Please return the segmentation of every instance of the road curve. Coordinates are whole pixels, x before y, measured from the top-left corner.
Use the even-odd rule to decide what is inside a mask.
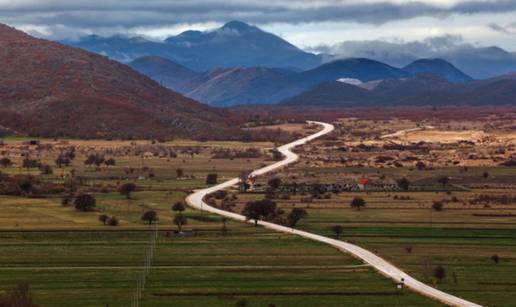
[[[410,276],[392,264],[371,252],[356,245],[300,230],[295,229],[264,221],[258,221],[258,225],[275,231],[297,235],[309,239],[328,244],[343,252],[348,253],[370,265],[383,275],[392,279],[399,284],[402,280],[405,286],[421,294],[451,306],[466,306],[470,307],[479,305],[449,294],[429,286],[421,282]],[[216,214],[243,222],[252,223],[254,221],[247,221],[245,216],[212,207],[206,204],[203,200],[205,196],[219,190],[225,189],[239,183],[239,178],[235,178],[223,183],[205,189],[199,190],[189,195],[186,199],[187,204],[192,207],[200,210]],[[323,129],[316,133],[293,142],[277,148],[285,157],[283,160],[252,172],[252,176],[258,176],[285,166],[297,160],[298,156],[290,150],[295,147],[306,143],[314,139],[329,133],[334,130],[334,126],[326,123],[309,121],[309,123],[321,125]]]

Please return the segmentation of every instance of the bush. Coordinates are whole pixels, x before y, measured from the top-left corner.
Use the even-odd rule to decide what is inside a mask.
[[[6,157],[4,157],[0,159],[0,166],[4,167],[8,167],[12,165],[12,161],[8,158]]]
[[[397,179],[397,184],[400,189],[407,191],[409,189],[410,185],[410,181],[406,178],[402,178],[398,180]]]
[[[432,207],[435,211],[439,212],[444,210],[444,205],[443,203],[439,201],[435,201],[432,206]]]
[[[85,212],[89,211],[93,211],[96,205],[96,200],[92,195],[88,194],[82,194],[78,196],[77,196],[74,202],[75,208],[79,211]]]
[[[357,208],[355,209],[360,210],[363,206],[364,208],[366,204],[365,200],[359,197],[356,197],[351,201],[350,206],[353,208]]]
[[[68,206],[70,204],[71,200],[71,198],[67,196],[66,196],[62,198],[61,201],[62,206]]]
[[[42,175],[49,175],[53,174],[53,170],[51,166],[46,164],[40,166],[40,170]]]
[[[109,216],[105,214],[103,214],[99,216],[98,219],[101,223],[102,222],[105,226],[109,218]]]
[[[440,282],[442,282],[446,277],[446,271],[444,267],[440,265],[436,267],[434,271],[434,277]]]
[[[107,220],[107,225],[112,226],[118,226],[119,222],[117,218],[113,216]]]
[[[218,175],[215,173],[211,173],[206,176],[206,184],[213,185],[213,184],[217,184],[218,179]]]

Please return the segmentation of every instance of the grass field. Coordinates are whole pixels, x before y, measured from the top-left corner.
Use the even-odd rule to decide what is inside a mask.
[[[185,227],[193,235],[180,238],[174,234],[172,204],[182,199],[194,189],[206,187],[206,174],[216,172],[220,182],[272,162],[265,157],[245,159],[213,159],[211,150],[215,148],[243,149],[253,147],[266,151],[272,147],[271,143],[198,142],[182,140],[155,144],[145,141],[92,141],[68,140],[64,146],[78,146],[77,157],[69,167],[57,168],[54,163],[61,141],[41,140],[43,145],[53,145],[49,150],[36,150],[23,144],[24,138],[6,138],[4,142],[15,165],[0,169],[3,174],[19,175],[32,174],[42,181],[63,185],[72,172],[83,181],[78,190],[96,195],[97,205],[95,212],[78,212],[73,207],[61,205],[61,195],[0,196],[0,291],[10,288],[23,279],[30,283],[36,303],[42,306],[129,306],[142,273],[145,256],[148,251],[153,228],[141,222],[140,217],[146,210],[155,210],[159,218],[159,237],[152,266],[141,302],[142,306],[234,306],[244,299],[248,306],[435,306],[439,304],[412,292],[396,290],[393,282],[351,257],[325,245],[235,222],[228,222],[229,233],[222,233],[222,218],[186,209],[188,223]],[[472,167],[466,172],[457,167],[441,167],[420,171],[404,167],[394,168],[347,167],[333,162],[314,166],[312,156],[303,161],[281,172],[280,176],[322,183],[355,180],[360,177],[410,178],[412,183],[427,186],[425,192],[362,192],[344,193],[306,203],[300,200],[307,195],[293,195],[287,200],[276,200],[282,208],[289,210],[295,207],[305,208],[309,215],[296,227],[329,236],[335,236],[329,228],[338,224],[345,228],[341,238],[367,248],[397,265],[424,282],[433,284],[433,270],[438,265],[445,266],[447,277],[435,287],[487,306],[516,306],[512,293],[516,291],[516,208],[514,204],[490,206],[471,205],[468,201],[480,194],[500,195],[513,194],[514,168],[488,167]],[[179,152],[176,158],[157,155],[148,158],[123,152],[139,145],[147,151],[161,145]],[[22,152],[53,166],[53,175],[41,175],[39,170],[21,168]],[[83,162],[92,150],[116,159],[116,166],[86,167]],[[451,184],[473,187],[468,190],[450,187],[447,193],[434,180],[442,175],[451,176]],[[139,188],[128,199],[116,190],[124,182],[134,182]],[[116,227],[105,226],[97,220],[100,214],[115,215],[121,223]],[[238,194],[237,213],[246,201],[263,198],[264,194]],[[355,195],[366,199],[366,208],[360,211],[349,208],[350,201]],[[432,202],[446,199],[444,212],[434,212],[431,208]],[[281,127],[292,132],[302,129],[303,125],[286,125]],[[203,149],[197,154],[180,151],[197,146]],[[184,171],[183,178],[177,178],[178,167]],[[494,263],[491,256],[499,255],[500,263]],[[400,127],[410,127],[410,123],[399,123]],[[489,179],[482,178],[484,172],[489,172]],[[266,184],[267,177],[259,180]]]
[[[286,199],[274,199],[287,214],[293,208],[304,208],[309,214],[295,227],[334,238],[332,226],[341,225],[344,229],[340,239],[366,248],[378,254],[420,280],[448,292],[486,306],[515,306],[514,300],[516,265],[516,208],[513,203],[483,205],[470,202],[480,194],[495,196],[516,196],[510,184],[515,177],[514,169],[492,167],[488,169],[491,176],[484,180],[481,175],[485,168],[472,168],[465,174],[455,169],[438,169],[421,172],[401,168],[381,169],[359,168],[361,174],[375,174],[379,171],[395,178],[406,176],[414,182],[431,184],[441,174],[456,174],[452,182],[476,187],[469,190],[420,192],[413,191],[369,192],[347,192],[338,194],[326,193],[328,197],[314,198],[309,203],[310,194],[291,195]],[[301,162],[285,171],[259,180],[264,185],[270,177],[279,176],[283,178],[302,178],[311,182],[340,182],[358,170],[351,168],[332,169],[328,168],[307,168]],[[235,211],[239,212],[247,201],[262,199],[265,195],[261,193],[240,193]],[[433,276],[435,268],[441,264],[446,270],[446,278],[438,284]],[[366,202],[366,207],[361,210],[351,209],[350,204],[353,197],[362,197]],[[444,201],[444,211],[438,212],[431,208],[434,201]],[[499,256],[499,263],[493,262],[492,255]],[[309,171],[311,176],[302,176]],[[436,186],[437,191],[444,188]]]
[[[187,227],[197,230],[194,237],[168,237],[162,230],[159,237],[154,260],[146,289],[143,293],[142,306],[234,306],[237,301],[245,298],[251,306],[266,306],[273,303],[277,306],[333,306],[352,305],[385,306],[410,305],[427,306],[438,305],[420,296],[409,292],[398,292],[391,281],[380,276],[357,261],[329,247],[287,235],[280,235],[246,225],[229,223],[229,232],[222,236],[219,218],[197,213],[189,213],[205,220],[212,218],[212,222],[196,222]],[[44,306],[129,306],[136,287],[136,283],[143,270],[144,254],[148,247],[151,231],[39,231],[35,232],[0,232],[1,241],[0,268],[0,288],[6,289],[20,280],[30,280],[36,302]]]
[[[205,178],[207,173],[216,172],[221,181],[269,162],[262,159],[212,159],[206,148],[200,155],[181,154],[176,158],[158,158],[142,159],[138,156],[116,156],[116,166],[96,168],[83,165],[87,154],[80,151],[70,167],[55,168],[52,175],[40,175],[40,170],[20,168],[22,156],[10,154],[14,165],[0,169],[4,174],[19,175],[33,174],[42,181],[62,184],[74,169],[75,175],[84,179],[79,189],[94,194],[97,201],[97,212],[78,212],[71,206],[62,206],[60,195],[46,195],[42,197],[0,196],[1,215],[0,220],[0,289],[5,290],[25,280],[30,283],[36,303],[42,306],[129,306],[143,271],[144,258],[150,244],[151,228],[140,221],[141,214],[147,210],[155,210],[159,217],[159,238],[146,288],[141,301],[142,306],[233,306],[240,300],[247,300],[249,306],[266,306],[273,303],[277,306],[335,306],[363,304],[373,306],[400,305],[436,305],[415,293],[397,291],[392,283],[358,261],[329,247],[287,235],[280,235],[252,226],[229,222],[227,235],[223,235],[221,218],[187,210],[188,224],[184,229],[193,231],[192,237],[175,237],[171,205],[185,197],[191,189],[206,187]],[[79,141],[67,141],[81,148],[93,147],[108,153],[122,146],[139,146],[139,142]],[[257,147],[267,150],[269,143],[195,143],[184,141],[173,141],[173,146],[194,146],[234,148]],[[124,182],[135,182],[139,189],[128,199],[117,192],[117,187]],[[52,165],[59,150],[31,151],[44,163]],[[105,226],[97,220],[102,213],[116,216],[121,224],[116,227]],[[12,138],[4,141],[15,152],[23,153],[26,149],[21,138]],[[184,169],[185,178],[176,178],[176,168]],[[136,171],[128,175],[124,170],[132,166]],[[51,140],[41,140],[42,144],[59,143]],[[149,179],[150,170],[155,175]]]

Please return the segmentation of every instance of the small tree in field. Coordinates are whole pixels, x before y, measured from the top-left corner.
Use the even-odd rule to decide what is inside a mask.
[[[339,225],[335,225],[331,227],[332,231],[335,233],[336,239],[339,239],[340,235],[342,234],[344,230],[343,226]]]
[[[402,178],[398,180],[397,179],[397,184],[399,188],[405,191],[407,191],[409,189],[410,185],[410,181],[406,178]]]
[[[415,167],[419,170],[424,170],[426,167],[425,163],[421,161],[418,161],[415,166],[417,166]]]
[[[497,254],[493,254],[495,255],[491,256],[491,260],[496,264],[498,264],[500,260],[500,258]]]
[[[439,212],[444,210],[444,205],[443,203],[439,201],[435,201],[432,206],[432,207],[435,211]]]
[[[438,183],[442,184],[443,188],[447,186],[450,180],[449,177],[445,176],[441,176],[443,177],[439,177],[437,180]]]
[[[365,207],[366,203],[365,200],[359,197],[355,197],[351,202],[350,205],[351,207],[356,209],[359,210],[363,207]]]
[[[254,220],[255,227],[257,226],[258,220],[271,214],[276,211],[276,203],[269,199],[263,199],[263,200],[247,202],[243,210],[242,209],[242,214],[249,220]]]
[[[131,197],[131,193],[135,191],[136,191],[137,188],[135,184],[133,183],[123,183],[119,188],[119,192],[120,194],[125,196],[128,199],[132,198]]]
[[[103,223],[105,226],[108,220],[109,220],[109,216],[105,214],[103,214],[98,217],[99,221]]]
[[[107,225],[112,226],[118,226],[119,222],[117,218],[114,216],[113,216],[107,220]]]
[[[306,217],[308,214],[305,209],[301,208],[293,208],[291,212],[288,214],[287,219],[287,223],[289,227],[295,227],[299,220]]]
[[[444,267],[440,265],[436,267],[434,271],[434,277],[440,282],[442,282],[446,277],[446,271]]]
[[[181,233],[182,231],[182,227],[185,225],[187,225],[188,221],[186,217],[180,213],[176,215],[173,220],[174,224],[178,227],[178,232]]]
[[[181,201],[176,202],[172,207],[171,206],[172,211],[181,213],[181,212],[185,211],[186,208],[184,203]]]
[[[88,194],[82,194],[78,196],[77,196],[74,202],[75,208],[80,211],[86,212],[89,211],[93,211],[96,205],[96,200],[92,195]]]
[[[176,177],[178,178],[182,178],[184,176],[184,172],[183,169],[179,168],[177,168],[176,171]]]
[[[150,225],[158,220],[158,217],[156,211],[152,210],[148,210],[150,211],[146,211],[141,217],[141,220],[148,223]]]
[[[206,180],[206,184],[211,184],[209,185],[216,184],[218,180],[218,175],[215,173],[211,173],[207,175]]]

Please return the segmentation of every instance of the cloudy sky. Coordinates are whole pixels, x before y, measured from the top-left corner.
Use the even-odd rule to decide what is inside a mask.
[[[192,0],[186,1],[160,0],[0,0],[0,22],[14,26],[38,36],[54,39],[73,39],[86,34],[112,35],[117,34],[142,35],[158,39],[189,29],[209,30],[231,20],[240,20],[254,24],[279,35],[304,49],[324,45],[332,45],[346,41],[359,41],[380,40],[390,42],[402,42],[423,41],[433,37],[453,37],[463,42],[481,46],[495,45],[516,52],[516,0],[280,0],[276,1],[250,0]]]

